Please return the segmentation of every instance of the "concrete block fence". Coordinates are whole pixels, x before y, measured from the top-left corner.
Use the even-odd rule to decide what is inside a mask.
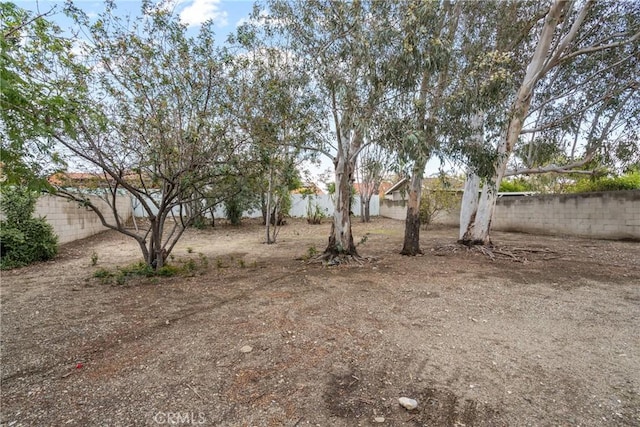
[[[640,190],[626,191],[507,197],[498,198],[492,230],[524,232],[535,234],[566,235],[602,239],[623,239],[640,240]],[[406,216],[406,202],[383,200],[380,205],[381,216],[404,220]],[[450,212],[442,213],[434,219],[434,223],[459,226],[459,208]]]
[[[40,216],[45,217],[47,222],[51,224],[59,239],[59,243],[62,244],[85,238],[106,230],[108,229],[103,226],[98,217],[93,211],[85,207],[81,207],[78,203],[68,201],[59,197],[44,195],[37,200],[35,216]],[[117,197],[117,206],[121,217],[123,221],[127,221],[131,218],[133,211],[131,205],[131,198],[127,195],[121,195]],[[111,210],[105,201],[96,196],[90,196],[91,201],[99,207],[107,214],[111,214]]]
[[[640,190],[629,191],[606,192],[518,197],[499,199],[494,218],[494,226],[495,230],[518,231],[541,234],[568,235],[604,239],[627,239],[640,240]]]
[[[524,232],[536,234],[567,235],[604,239],[623,239],[640,240],[640,190],[629,191],[509,197],[498,198],[493,225],[493,230]],[[45,217],[53,227],[61,244],[88,237],[105,230],[97,216],[93,211],[74,203],[52,196],[42,196],[36,203],[36,215]],[[378,200],[375,196],[371,204],[371,214],[402,220],[406,218],[406,202],[401,200]],[[118,195],[117,204],[121,217],[125,221],[130,220],[135,208],[129,195]],[[444,212],[434,219],[434,223],[458,226],[459,209],[449,212]],[[307,201],[296,195],[293,201],[292,216],[305,216]],[[320,196],[317,201],[329,216],[332,212],[332,206],[327,196]],[[104,208],[104,212],[110,212],[105,201],[96,196],[91,196],[94,203]],[[359,215],[360,207],[357,200],[354,207],[354,214]],[[259,212],[253,212],[250,216],[259,216]]]

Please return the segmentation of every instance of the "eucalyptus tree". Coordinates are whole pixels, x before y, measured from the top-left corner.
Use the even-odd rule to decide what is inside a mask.
[[[257,7],[250,20],[238,28],[237,33],[229,37],[229,42],[236,55],[230,76],[236,84],[230,86],[229,107],[230,120],[238,131],[251,141],[250,157],[254,160],[256,175],[254,191],[259,194],[265,227],[266,243],[275,243],[279,228],[290,204],[290,192],[300,185],[298,168],[303,159],[301,146],[312,145],[318,131],[317,100],[309,87],[310,81],[307,75],[301,71],[301,63],[287,50],[288,42],[283,38],[274,40],[267,34],[268,28],[261,18],[261,12]]]
[[[72,74],[75,86],[62,94],[74,102],[77,127],[71,127],[62,122],[52,124],[50,135],[67,153],[76,168],[83,166],[101,177],[97,183],[100,188],[90,192],[68,187],[57,187],[57,195],[82,204],[96,213],[106,227],[116,230],[136,240],[147,264],[156,269],[161,268],[186,228],[205,210],[230,195],[234,180],[229,178],[242,173],[241,158],[244,141],[230,139],[227,124],[220,113],[223,108],[221,91],[228,82],[224,69],[225,56],[216,48],[211,26],[204,24],[195,38],[188,36],[184,25],[168,12],[144,2],[141,14],[135,19],[120,18],[113,11],[114,3],[106,3],[104,13],[92,20],[74,5],[68,5],[67,12],[74,20],[85,37],[80,58],[85,68]],[[142,224],[128,224],[123,220],[129,212],[121,212],[115,200],[122,191],[130,194],[145,213],[147,220]],[[110,207],[109,212],[102,209],[88,197],[90,193],[100,196]]]
[[[397,6],[395,2],[377,1],[360,1],[346,2],[313,0],[302,2],[292,2],[281,0],[268,1],[271,18],[280,34],[288,35],[291,41],[291,51],[306,67],[305,71],[312,77],[316,91],[321,98],[330,121],[324,127],[334,135],[327,139],[325,145],[313,147],[333,159],[335,174],[335,206],[331,231],[323,257],[334,264],[358,256],[351,229],[351,191],[357,156],[366,144],[368,130],[377,109],[384,102],[388,84],[388,70],[385,60],[391,53],[390,39],[394,34],[389,23],[390,11]]]
[[[395,158],[392,152],[380,145],[374,143],[363,148],[357,159],[355,171],[356,179],[358,182],[358,192],[360,196],[361,210],[361,222],[370,222],[370,206],[372,197],[378,193],[382,181],[392,169]]]
[[[540,87],[532,98],[531,106],[521,133],[521,137],[514,149],[514,160],[504,175],[576,172],[589,174],[596,171],[583,168],[587,164],[596,161],[600,167],[621,170],[629,163],[634,163],[634,156],[629,154],[638,150],[637,139],[640,122],[640,43],[626,43],[611,49],[601,50],[596,54],[576,56],[573,60],[562,63],[553,69],[540,83]],[[618,29],[621,33],[628,32],[631,26],[640,27],[640,6],[635,2],[619,2],[613,5],[603,2],[594,4],[592,14],[608,14],[608,26]],[[600,29],[587,21],[581,37],[584,44],[590,37],[592,45],[603,37]]]
[[[531,48],[518,58],[524,66],[522,72],[513,74],[519,78],[513,90],[504,92],[509,103],[499,137],[495,139],[495,148],[489,172],[485,177],[477,208],[467,209],[473,201],[463,202],[462,210],[471,213],[465,216],[470,221],[461,221],[460,237],[462,242],[470,244],[485,244],[489,242],[490,227],[500,182],[507,172],[508,164],[520,138],[536,91],[542,90],[546,79],[562,67],[575,66],[584,57],[596,58],[601,53],[621,49],[636,42],[640,36],[637,18],[625,15],[629,8],[622,2],[608,2],[556,0],[532,15],[527,8],[520,9],[518,13],[539,18],[527,33],[515,38]],[[467,199],[474,198],[480,185],[479,179],[464,189],[471,195]],[[582,86],[590,84],[587,78]],[[602,125],[598,122],[594,130]],[[484,127],[478,129],[480,134]]]
[[[493,172],[493,164],[496,160],[495,146],[502,135],[508,119],[504,112],[508,110],[512,101],[510,94],[516,89],[518,80],[525,74],[518,58],[525,56],[530,43],[529,34],[540,18],[539,3],[534,1],[504,2],[493,1],[482,3],[481,7],[465,2],[460,19],[460,30],[454,42],[456,75],[452,87],[452,92],[446,101],[443,131],[448,142],[444,148],[447,155],[460,163],[466,169],[465,184],[460,213],[460,240],[466,242],[476,216],[479,203],[478,193],[481,182],[486,182]]]
[[[450,53],[458,30],[458,22],[463,2],[454,2],[446,0],[441,2],[408,1],[400,3],[398,21],[399,36],[396,51],[388,65],[394,72],[394,88],[399,92],[395,100],[399,105],[398,111],[404,111],[406,115],[403,121],[406,131],[396,147],[399,156],[410,169],[410,178],[404,240],[401,254],[413,256],[422,253],[420,246],[420,203],[423,175],[427,163],[434,153],[438,151],[443,138],[442,110],[453,78]]]

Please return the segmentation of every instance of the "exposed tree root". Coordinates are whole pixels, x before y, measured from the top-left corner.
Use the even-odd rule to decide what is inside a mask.
[[[375,257],[363,257],[357,254],[336,254],[328,252],[325,252],[309,260],[308,263],[318,263],[327,266],[350,265],[363,265],[367,263],[375,261]]]
[[[516,262],[526,263],[532,260],[530,256],[536,254],[535,258],[544,261],[558,258],[557,253],[545,248],[510,248],[506,246],[499,246],[491,244],[487,245],[470,245],[465,242],[459,242],[456,244],[450,244],[437,246],[432,250],[435,256],[444,256],[448,253],[465,252],[479,253],[487,257],[492,261],[499,259],[504,259]]]

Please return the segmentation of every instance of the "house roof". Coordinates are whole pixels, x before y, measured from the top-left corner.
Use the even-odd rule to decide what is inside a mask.
[[[48,177],[48,181],[51,185],[73,187],[87,187],[91,188],[100,187],[107,187],[115,182],[114,178],[108,175],[101,173],[69,172],[58,172]],[[141,177],[139,174],[132,172],[126,172],[123,177],[124,180],[135,185],[140,183]],[[154,187],[151,179],[145,174],[143,178],[147,187]]]
[[[393,182],[389,181],[383,181],[380,185],[379,190],[379,194],[382,196],[394,185]]]
[[[403,178],[395,184],[394,184],[383,194],[388,195],[389,195],[401,188],[408,182],[408,178],[404,177],[406,178]]]
[[[94,185],[98,185],[100,183],[104,184],[105,180],[104,176],[96,173],[68,172],[58,172],[48,177],[48,182],[53,185],[58,185],[58,186],[71,184],[76,185],[86,185],[90,183]]]

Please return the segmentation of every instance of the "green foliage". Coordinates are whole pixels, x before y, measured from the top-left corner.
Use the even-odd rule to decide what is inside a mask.
[[[54,233],[51,225],[46,222],[44,218],[33,218],[37,196],[34,192],[27,189],[12,187],[5,187],[0,196],[0,208],[5,214],[5,220],[0,221],[0,269],[8,269],[27,265],[37,261],[43,261],[53,258],[57,253],[57,237]]]
[[[241,200],[239,196],[233,196],[225,201],[224,205],[225,215],[232,225],[237,226],[241,224],[242,215],[243,211],[243,205]]]
[[[191,260],[182,266],[169,265],[165,265],[156,271],[145,263],[141,262],[118,268],[114,270],[110,270],[106,268],[100,268],[93,273],[93,277],[101,280],[103,284],[111,283],[114,278],[117,285],[125,285],[130,278],[137,277],[153,278],[162,277],[170,277],[182,274],[192,274],[196,267],[194,262]]]
[[[201,266],[206,269],[208,267],[209,263],[208,258],[202,253],[200,253],[198,254]]]
[[[193,276],[197,270],[197,266],[194,260],[190,259],[184,263],[181,269],[184,274],[189,276]]]
[[[602,177],[590,179],[581,179],[566,188],[566,192],[573,193],[609,191],[634,190],[640,190],[640,171],[631,171],[621,176],[609,177]]]
[[[155,275],[156,273],[152,267],[147,264],[143,262],[139,262],[139,263],[124,267],[120,268],[121,275],[130,276],[136,276],[151,277]]]
[[[96,266],[98,262],[99,257],[97,253],[95,252],[93,252],[91,256],[91,264],[92,266]]]
[[[47,20],[47,14],[36,15],[9,2],[0,2],[0,102],[0,117],[2,124],[0,135],[0,180],[8,184],[26,186],[31,189],[51,188],[44,177],[59,167],[64,166],[64,161],[54,151],[49,137],[52,123],[58,123],[68,127],[75,121],[77,116],[73,111],[73,101],[67,97],[61,96],[61,92],[70,85],[69,77],[65,75],[52,77],[50,70],[58,69],[63,64],[67,64],[71,55],[72,40],[61,36],[61,29]],[[76,92],[81,92],[80,88],[76,87]]]
[[[313,203],[310,196],[308,200],[307,211],[307,222],[314,225],[321,224],[322,219],[326,218],[326,214],[323,211],[317,202]]]
[[[499,191],[502,192],[523,192],[532,191],[532,185],[524,179],[520,178],[521,179],[507,180],[502,180],[500,184]]]
[[[308,247],[307,251],[302,257],[303,260],[307,261],[311,259],[317,255],[319,253],[317,249],[314,245],[310,245],[312,246]]]
[[[449,189],[439,180],[438,183],[430,187],[432,188],[423,188],[422,195],[420,202],[419,215],[422,226],[426,229],[433,221],[436,216],[441,213],[450,211],[456,207],[460,202],[460,198],[456,192]]]
[[[105,279],[110,277],[113,275],[112,272],[105,268],[100,268],[94,272],[93,277],[96,278]]]

